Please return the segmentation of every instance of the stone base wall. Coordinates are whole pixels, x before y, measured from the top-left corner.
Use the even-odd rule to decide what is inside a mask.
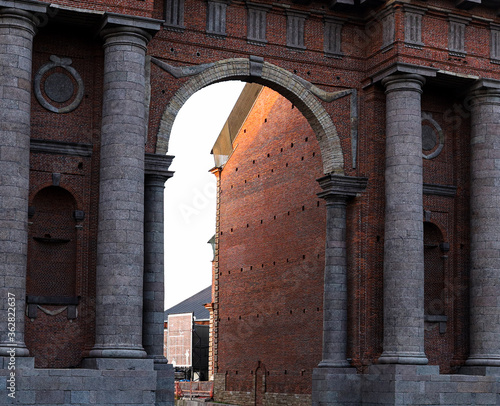
[[[301,395],[281,393],[265,393],[263,396],[263,406],[310,406],[312,402],[312,395]],[[218,402],[222,402],[233,405],[242,406],[255,406],[255,397],[253,393],[249,392],[226,391],[214,395],[214,399]]]
[[[445,375],[439,375],[439,366],[383,365],[372,365],[364,375],[356,374],[354,370],[316,369],[313,376],[313,406],[364,405],[362,406],[391,405],[399,406],[408,405],[439,405],[446,406],[469,405],[488,405],[492,406],[500,404],[500,374],[495,371],[485,371],[497,375],[467,375],[463,374]]]
[[[255,392],[229,391],[225,390],[225,374],[215,374],[214,389],[214,401],[221,402],[239,406],[255,406]],[[310,406],[312,402],[312,396],[307,394],[272,393],[271,392],[267,392],[262,395],[262,406]]]
[[[312,396],[304,394],[295,394],[273,393],[266,393],[264,396],[263,405],[266,406],[310,406],[312,403]]]
[[[226,403],[239,406],[255,406],[255,395],[251,392],[226,391],[218,392],[214,392],[214,401],[219,402]]]
[[[107,360],[103,363],[94,363],[94,369],[35,369],[33,358],[16,358],[15,381],[15,393],[9,390],[12,371],[8,369],[9,358],[4,358],[0,360],[4,367],[0,370],[0,405],[7,404],[32,405],[89,405],[112,406],[124,405],[147,406],[174,406],[174,378],[171,364],[160,371],[155,371],[152,360],[125,360],[113,359]],[[15,397],[9,396],[12,392]]]

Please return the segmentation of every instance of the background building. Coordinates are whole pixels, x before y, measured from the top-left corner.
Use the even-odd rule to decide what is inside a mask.
[[[212,297],[212,286],[209,287],[165,311],[165,345],[164,354],[173,366],[176,374],[176,379],[185,379],[203,381],[208,380],[209,342],[210,312],[206,309],[205,304],[211,303]]]

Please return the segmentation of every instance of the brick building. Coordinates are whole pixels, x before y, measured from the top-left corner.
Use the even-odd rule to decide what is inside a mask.
[[[241,229],[270,233],[289,229],[294,221],[310,235],[324,234],[326,249],[316,252],[319,240],[299,241],[283,234],[257,256],[219,258],[219,287],[214,305],[215,338],[222,351],[237,352],[236,344],[221,335],[232,326],[251,324],[254,332],[267,337],[260,342],[282,344],[273,331],[287,317],[305,322],[308,344],[300,347],[297,334],[290,336],[290,355],[305,358],[298,372],[289,360],[270,352],[241,366],[214,353],[214,366],[219,389],[248,394],[247,403],[279,404],[275,393],[297,394],[297,403],[311,396],[313,405],[356,404],[499,404],[500,339],[498,201],[497,136],[500,132],[500,19],[496,0],[346,0],[326,1],[124,0],[76,1],[0,0],[0,259],[0,354],[3,358],[1,399],[13,393],[18,404],[171,404],[171,370],[163,356],[163,184],[169,177],[168,139],[178,110],[194,92],[213,83],[235,79],[263,85],[286,97],[275,102],[300,112],[315,138],[297,134],[284,122],[290,132],[245,147],[260,154],[255,164],[246,157],[228,162],[222,173],[234,166],[234,206],[242,194],[256,185],[244,175],[271,168],[270,180],[287,177],[281,159],[289,157],[290,180],[272,187],[284,197],[254,206],[264,223],[256,225],[246,213],[220,225],[219,248],[247,238]],[[289,269],[292,276],[317,268],[323,256],[323,289],[286,277],[276,282],[274,299],[248,311],[227,287],[231,281],[250,281],[259,267],[272,277]],[[11,347],[16,346],[15,384],[9,372]],[[221,176],[221,205],[231,191]],[[254,393],[242,376],[254,373]],[[319,290],[324,302],[310,300]],[[323,323],[322,342],[315,326]],[[289,196],[296,187],[307,194]],[[288,258],[291,268],[277,266]],[[309,375],[310,390],[301,385]],[[235,307],[222,309],[224,299]],[[301,288],[290,302],[289,293]]]
[[[288,405],[311,404],[312,371],[321,360],[325,226],[325,203],[315,195],[321,191],[316,179],[322,176],[320,148],[313,132],[307,121],[293,104],[275,91],[257,84],[247,83],[213,149],[214,156],[220,170],[214,170],[218,180],[218,213],[216,257],[214,273],[214,285],[217,293],[213,306],[218,309],[217,320],[213,328],[216,338],[213,350],[217,357],[213,357],[218,399],[228,403],[254,404],[255,398],[270,401],[273,397]]]

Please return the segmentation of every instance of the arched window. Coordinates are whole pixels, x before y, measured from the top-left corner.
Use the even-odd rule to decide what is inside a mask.
[[[76,202],[72,195],[66,190],[60,187],[50,186],[37,193],[30,208],[31,222],[28,247],[27,295],[46,297],[74,297],[76,293],[76,248],[77,244],[74,213],[76,208]]]

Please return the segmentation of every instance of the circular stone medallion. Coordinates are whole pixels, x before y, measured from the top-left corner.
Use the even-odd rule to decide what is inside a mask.
[[[422,149],[425,151],[429,151],[433,150],[438,142],[437,137],[436,131],[430,126],[428,125],[423,125],[422,128]]]
[[[72,81],[70,77],[63,73],[56,72],[47,77],[44,83],[44,89],[47,96],[52,100],[58,103],[63,103],[69,100],[73,96],[74,92],[74,86]]]
[[[71,112],[79,106],[84,96],[84,84],[82,78],[75,69],[71,66],[72,62],[71,58],[62,58],[55,55],[50,55],[50,62],[46,63],[38,70],[34,78],[34,93],[39,103],[46,109],[52,112],[60,114]],[[54,69],[58,71],[49,72]],[[60,105],[53,105],[56,103]]]
[[[444,137],[444,133],[437,121],[432,118],[432,114],[423,112],[422,115],[422,155],[424,159],[431,159],[436,158],[440,154],[443,149],[445,140]]]

